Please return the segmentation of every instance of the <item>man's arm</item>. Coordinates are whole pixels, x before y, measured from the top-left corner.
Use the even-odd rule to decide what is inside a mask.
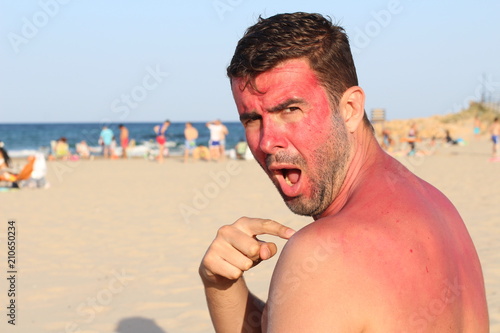
[[[213,324],[216,332],[261,332],[261,318],[265,303],[249,292],[243,277],[233,281],[229,280],[225,283],[215,284],[204,282],[206,297],[208,306]]]
[[[161,131],[162,135],[164,135],[170,125],[170,123],[165,123],[162,127]]]
[[[267,260],[276,254],[277,250],[275,243],[260,242],[256,239],[256,235],[267,234],[287,239],[293,234],[293,230],[271,220],[241,218],[231,225],[221,227],[205,255],[200,266],[199,272],[204,284],[208,307],[216,332],[261,332],[260,324],[264,303],[250,293],[243,278],[243,272],[248,270],[263,260]]]

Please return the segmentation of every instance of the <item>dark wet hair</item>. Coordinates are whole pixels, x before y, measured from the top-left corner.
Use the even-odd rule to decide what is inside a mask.
[[[254,86],[256,76],[273,68],[284,61],[292,59],[304,58],[308,60],[311,67],[316,73],[319,80],[328,93],[332,106],[336,109],[342,95],[348,88],[358,85],[357,75],[349,44],[348,38],[343,28],[332,23],[331,18],[326,18],[320,14],[297,12],[298,13],[280,14],[265,19],[260,16],[256,25],[250,26],[238,43],[233,57],[227,71],[228,78],[247,78],[250,85]],[[367,124],[369,123],[365,112],[364,119]]]
[[[0,157],[4,159],[4,163],[9,167],[11,166],[11,159],[7,152],[3,147],[3,144],[0,148]]]

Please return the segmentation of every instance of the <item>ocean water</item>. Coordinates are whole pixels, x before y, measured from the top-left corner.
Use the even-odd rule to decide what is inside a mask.
[[[83,140],[87,141],[88,145],[92,147],[98,147],[98,139],[103,125],[99,123],[34,123],[32,124],[0,124],[0,141],[4,142],[4,147],[12,157],[16,157],[25,156],[34,151],[40,151],[46,153],[50,153],[50,141],[58,139],[62,137],[66,137],[72,151],[75,152],[75,144]],[[129,130],[129,138],[135,140],[137,145],[139,145],[149,142],[155,142],[155,134],[152,128],[160,123],[123,123]],[[184,143],[184,134],[185,122],[180,123],[172,123],[166,133],[170,153],[174,155],[183,153]],[[245,138],[243,126],[238,122],[224,122],[229,132],[226,138],[226,149],[230,149],[234,147],[237,142]],[[209,137],[209,131],[204,122],[193,122],[193,126],[199,131],[199,137],[196,144],[208,145]],[[118,123],[108,125],[113,131],[116,136],[118,143],[119,134]]]

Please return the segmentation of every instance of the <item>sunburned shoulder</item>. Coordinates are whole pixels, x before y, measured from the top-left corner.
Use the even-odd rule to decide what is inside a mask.
[[[338,217],[342,217],[347,221],[354,221],[358,224],[365,224],[376,226],[388,226],[390,230],[399,230],[394,227],[394,223],[410,222],[416,227],[433,228],[451,220],[461,220],[455,208],[448,198],[432,185],[416,176],[400,163],[388,155],[384,163],[369,170],[363,181],[351,195]]]
[[[357,227],[331,226],[335,221],[334,217],[314,222],[294,235],[283,249],[272,279],[268,303],[270,332],[303,332],[307,331],[322,332],[391,332],[405,329],[409,332],[435,332],[444,326],[458,328],[463,324],[458,318],[463,318],[466,312],[484,305],[484,299],[478,299],[468,310],[464,300],[469,298],[469,288],[479,295],[485,291],[480,288],[480,281],[463,275],[454,268],[457,261],[437,253],[444,252],[436,240],[430,243],[422,242],[417,232],[407,233],[402,231],[390,232],[366,225]],[[425,231],[421,236],[427,238]]]
[[[393,216],[388,212],[381,211],[364,217],[359,214],[341,214],[320,219],[303,228],[290,239],[283,251],[282,256],[290,255],[295,260],[303,260],[305,264],[313,266],[312,262],[322,263],[317,269],[325,269],[327,274],[334,268],[341,268],[345,273],[362,274],[364,270],[372,275],[375,271],[387,269],[387,265],[402,265],[407,262],[407,256],[421,255],[417,249],[422,247],[423,239],[427,241],[426,230],[421,230],[417,234],[409,218]]]
[[[413,189],[426,195],[422,198],[401,186],[400,202],[382,199],[370,205],[371,198],[361,196],[357,202],[349,202],[339,214],[322,218],[304,227],[291,238],[283,250],[273,276],[270,295],[271,307],[276,313],[286,313],[288,318],[316,318],[322,314],[340,314],[335,323],[327,322],[340,331],[381,331],[368,329],[375,327],[384,331],[394,331],[403,327],[414,327],[414,331],[431,332],[441,325],[454,325],[453,318],[461,318],[467,306],[461,298],[470,297],[463,286],[479,295],[483,292],[480,268],[474,248],[463,222],[451,203],[438,191],[426,183],[414,178],[420,188]],[[439,304],[439,320],[426,313],[430,304]],[[304,310],[299,312],[293,305],[301,303]],[[484,305],[484,299],[478,299],[476,304]],[[322,332],[323,328],[318,327],[316,332]],[[273,304],[280,304],[279,311]]]
[[[311,257],[322,251],[330,255],[328,263],[342,267],[344,272],[349,273],[351,268],[355,274],[386,274],[387,269],[402,268],[413,273],[426,273],[429,268],[424,264],[432,255],[438,258],[440,253],[444,257],[454,245],[464,246],[468,233],[462,220],[455,208],[445,196],[431,185],[411,174],[395,173],[395,177],[404,177],[396,182],[393,189],[368,188],[353,196],[339,213],[321,218],[300,230],[288,243],[285,251],[295,252],[294,257]]]
[[[303,332],[307,331],[322,332],[369,332],[369,328],[374,325],[390,331],[391,326],[378,322],[379,318],[385,318],[400,310],[404,301],[398,296],[399,288],[393,289],[401,281],[394,281],[398,275],[393,273],[403,268],[403,272],[408,271],[410,267],[402,267],[402,262],[410,258],[410,252],[403,253],[389,241],[390,235],[382,232],[377,239],[361,227],[349,227],[347,222],[332,217],[316,221],[297,232],[288,242],[281,254],[272,279],[268,303],[269,311],[269,322],[276,332]],[[404,318],[403,314],[396,315]]]

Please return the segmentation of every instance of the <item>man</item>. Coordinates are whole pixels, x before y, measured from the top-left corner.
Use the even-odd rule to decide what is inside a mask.
[[[210,139],[209,144],[210,154],[213,160],[218,161],[221,157],[224,158],[224,153],[225,137],[228,133],[227,127],[221,123],[221,121],[217,119],[217,120],[205,123],[210,132]]]
[[[294,13],[263,19],[249,29],[239,42],[228,70],[233,94],[250,149],[258,162],[274,183],[289,208],[297,214],[312,216],[316,220],[296,232],[272,220],[242,217],[232,224],[221,227],[203,259],[199,270],[205,289],[210,313],[216,332],[488,332],[488,317],[482,272],[476,251],[462,220],[453,205],[436,189],[414,175],[380,148],[364,111],[365,94],[358,83],[346,35],[343,30],[317,14]],[[256,237],[265,234],[288,239],[275,268],[266,304],[252,295],[246,286],[242,273],[277,253],[276,244],[259,241]]]
[[[418,140],[418,131],[417,126],[415,122],[411,122],[413,123],[410,126],[410,127],[407,138],[406,137],[408,144],[409,142],[410,149],[408,153],[409,156],[415,155],[417,151],[416,150],[416,143]]]
[[[227,126],[221,123],[223,129],[222,132],[222,137],[220,143],[219,150],[221,159],[224,160],[226,156],[226,149],[225,151],[226,145],[226,137],[229,133]]]
[[[113,156],[114,152],[111,145],[114,137],[114,133],[113,132],[108,126],[104,125],[100,134],[100,141],[103,146],[103,154],[104,158],[109,158]]]
[[[165,150],[166,138],[165,133],[171,123],[169,120],[165,120],[162,125],[156,125],[153,129],[156,134],[156,140],[159,146],[159,154],[157,158],[159,163],[163,163],[163,159]]]
[[[120,136],[120,144],[122,148],[122,158],[127,158],[127,150],[129,143],[129,133],[128,128],[123,125],[124,124],[119,124]]]
[[[490,127],[491,140],[492,140],[493,145],[492,156],[491,160],[493,161],[497,161],[499,157],[498,154],[499,149],[500,145],[500,124],[499,119],[500,118],[496,117]]]
[[[191,122],[187,122],[185,126],[184,134],[185,138],[185,143],[184,162],[186,163],[188,162],[189,154],[193,152],[196,147],[196,140],[198,137],[198,133],[197,129],[193,126]]]
[[[477,139],[480,137],[481,131],[481,121],[477,115],[474,117],[473,126],[473,131],[475,139]]]

